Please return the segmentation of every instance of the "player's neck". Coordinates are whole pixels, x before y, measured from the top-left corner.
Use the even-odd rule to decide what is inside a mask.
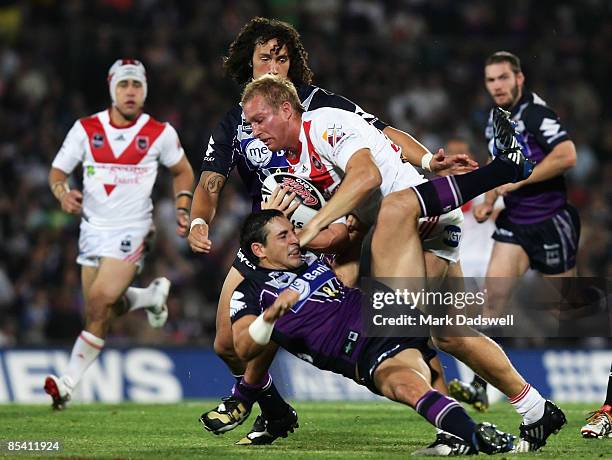
[[[279,265],[278,266],[269,262],[267,259],[260,259],[259,263],[259,267],[264,269],[271,270],[289,270],[285,267],[283,267]]]
[[[142,111],[138,112],[138,114],[133,117],[129,118],[125,117],[114,105],[109,109],[109,115],[110,123],[113,127],[118,128],[126,128],[131,126],[135,124],[142,113]]]
[[[288,142],[285,150],[290,152],[296,155],[300,156],[301,152],[300,134],[301,130],[301,115],[290,125],[288,136],[289,142]]]

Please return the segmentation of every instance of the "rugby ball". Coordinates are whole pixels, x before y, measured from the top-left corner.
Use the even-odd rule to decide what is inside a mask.
[[[291,222],[299,229],[303,228],[325,204],[326,202],[321,193],[310,181],[290,173],[277,173],[269,176],[265,179],[262,185],[262,197],[264,201],[267,201],[272,193],[278,186],[282,185],[297,195],[296,200],[300,200],[301,204],[295,211],[290,218]]]

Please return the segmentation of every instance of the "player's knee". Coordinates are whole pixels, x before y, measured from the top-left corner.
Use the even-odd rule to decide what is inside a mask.
[[[215,353],[224,361],[230,360],[234,360],[238,359],[234,346],[233,339],[231,335],[228,338],[227,334],[220,334],[218,333],[215,337],[214,343],[213,345]]]
[[[106,313],[106,310],[112,308],[120,297],[117,294],[107,289],[101,288],[92,288],[88,295],[87,302],[87,306],[90,311],[95,312],[102,312]]]
[[[390,228],[394,228],[409,225],[418,219],[418,210],[411,206],[409,201],[407,201],[402,193],[397,192],[389,195],[382,201],[378,216],[378,220],[377,224],[380,226],[393,226]]]

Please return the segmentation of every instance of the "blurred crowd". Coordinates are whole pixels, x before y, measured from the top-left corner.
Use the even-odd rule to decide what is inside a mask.
[[[451,135],[467,139],[480,162],[487,158],[483,133],[490,102],[483,85],[483,60],[491,53],[504,48],[521,56],[528,89],[536,92],[556,110],[577,146],[578,162],[570,175],[570,200],[578,207],[583,221],[578,270],[582,276],[612,277],[612,89],[607,80],[612,64],[612,2],[605,0],[562,1],[536,0],[495,1],[425,0],[301,0],[167,2],[159,0],[33,0],[0,2],[0,326],[0,346],[72,343],[82,327],[83,301],[76,258],[79,219],[63,214],[47,186],[47,174],[52,160],[73,122],[110,104],[106,77],[109,66],[119,57],[137,57],[146,65],[149,83],[146,111],[176,127],[197,177],[210,131],[239,97],[240,89],[222,73],[222,57],[242,25],[254,15],[274,17],[291,22],[301,33],[315,76],[315,83],[350,98],[371,113],[419,138],[432,150],[440,148]],[[197,257],[174,233],[174,204],[168,175],[162,174],[155,189],[157,240],[138,283],[145,285],[162,274],[174,282],[169,302],[170,318],[164,330],[150,330],[141,311],[113,324],[109,343],[209,344],[213,343],[218,292],[236,249],[238,225],[250,208],[237,177],[227,183],[221,198],[221,208],[212,226],[213,254]]]

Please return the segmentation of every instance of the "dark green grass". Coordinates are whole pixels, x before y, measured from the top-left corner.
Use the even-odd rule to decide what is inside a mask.
[[[407,458],[413,451],[431,442],[434,437],[434,429],[409,408],[390,402],[303,402],[294,404],[300,416],[300,428],[286,439],[279,439],[273,446],[257,447],[244,447],[232,445],[247,432],[255,417],[255,413],[242,427],[218,437],[203,431],[197,420],[201,412],[214,406],[216,402],[202,401],[168,405],[118,404],[73,404],[65,412],[55,413],[45,406],[0,405],[0,439],[61,440],[65,449],[58,455],[44,455],[45,458],[153,458],[176,459],[196,458],[217,459],[374,459],[379,460]],[[547,446],[538,454],[521,454],[519,458],[610,458],[612,450],[612,439],[596,440],[583,440],[579,434],[585,413],[594,407],[582,404],[564,404],[563,408],[568,418],[568,424],[559,435],[551,437]],[[501,428],[518,434],[519,417],[508,404],[496,404],[484,415],[469,411],[476,419],[491,421]],[[42,455],[20,454],[14,458],[34,458]],[[495,458],[517,458],[507,454]]]

